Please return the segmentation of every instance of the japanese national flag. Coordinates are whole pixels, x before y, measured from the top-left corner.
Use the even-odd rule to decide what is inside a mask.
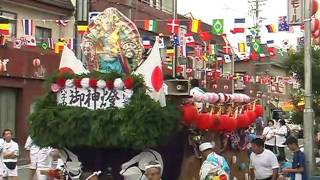
[[[150,54],[148,57],[134,73],[140,74],[143,75],[146,85],[149,89],[149,91],[147,92],[150,97],[156,101],[160,101],[159,102],[162,107],[166,106],[165,96],[164,89],[164,84],[162,68],[162,63],[160,53],[159,42],[155,41],[154,45]]]

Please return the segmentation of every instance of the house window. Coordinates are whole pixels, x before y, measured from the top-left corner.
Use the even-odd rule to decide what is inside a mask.
[[[52,30],[48,28],[40,27],[36,26],[36,39],[37,43],[47,42],[48,38],[51,38],[52,36]]]
[[[16,89],[10,88],[6,88],[0,87],[0,132],[1,132],[5,129],[11,129],[14,133],[15,134],[16,121],[17,101],[17,95],[18,91]]]
[[[10,37],[16,37],[17,29],[17,14],[12,12],[4,11],[0,10],[0,22],[7,23],[11,24],[10,25]]]

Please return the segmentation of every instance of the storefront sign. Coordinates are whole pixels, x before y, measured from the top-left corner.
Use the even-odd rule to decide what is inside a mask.
[[[288,0],[288,21],[289,25],[301,25],[303,22],[303,1],[301,0]]]
[[[86,88],[88,89],[80,88],[74,88],[76,87],[70,88],[66,87],[57,93],[57,103],[61,105],[69,106],[86,107],[86,108],[94,110],[99,109],[105,109],[113,107],[122,108],[127,104],[128,104],[133,92],[132,90],[115,90],[117,89],[112,90],[96,88]]]

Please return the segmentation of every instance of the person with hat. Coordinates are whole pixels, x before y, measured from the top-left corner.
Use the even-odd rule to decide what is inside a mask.
[[[253,140],[252,139],[251,144],[253,152],[250,156],[250,173],[251,179],[262,180],[277,180],[279,164],[278,163],[276,155],[271,151],[269,150],[264,148],[264,140],[260,138],[257,138]]]
[[[293,150],[294,155],[293,156],[292,168],[285,169],[282,171],[284,175],[285,174],[290,174],[291,180],[306,180],[308,179],[306,171],[305,156],[305,155],[300,149],[298,143],[298,139],[293,136],[289,136],[286,140],[285,143],[292,152]]]
[[[161,171],[162,167],[160,163],[157,161],[150,161],[148,165],[146,166],[145,167],[145,173],[148,180],[161,180]]]
[[[206,143],[202,143],[199,147],[200,152],[203,159],[204,160],[201,166],[200,173],[199,172],[200,180],[204,180],[208,178],[209,175],[209,177],[219,175],[219,176],[223,175],[228,177],[230,173],[230,169],[228,164],[224,157],[221,156],[215,153],[214,150],[213,151],[215,145],[214,144],[209,142],[204,142]]]

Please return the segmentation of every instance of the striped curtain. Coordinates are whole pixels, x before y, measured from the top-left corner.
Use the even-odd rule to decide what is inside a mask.
[[[16,128],[16,124],[17,96],[17,90],[12,88],[4,88],[0,87],[0,125],[1,137],[2,135],[2,131],[7,128],[10,129],[16,134],[15,132]]]

